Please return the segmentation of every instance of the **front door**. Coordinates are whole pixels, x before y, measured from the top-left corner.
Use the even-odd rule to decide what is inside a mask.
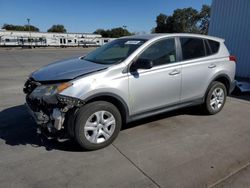
[[[135,71],[129,73],[129,98],[131,110],[131,115],[133,115],[157,109],[161,108],[178,103],[180,101],[181,79],[181,65],[178,65],[176,51],[176,45],[175,38],[169,38],[167,39],[163,39],[154,43],[151,45],[139,55],[138,59],[145,59],[153,61],[153,68],[149,69],[139,69]]]

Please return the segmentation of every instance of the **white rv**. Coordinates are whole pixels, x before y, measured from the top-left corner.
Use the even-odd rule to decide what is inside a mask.
[[[60,33],[44,32],[40,32],[18,31],[10,31],[2,29],[1,31],[0,29],[0,47],[3,46],[24,46],[43,47],[50,46],[61,47],[65,47],[72,46],[70,47],[79,46],[85,47],[96,46],[100,46],[112,40],[112,38],[102,38],[102,36],[98,34],[82,33]]]

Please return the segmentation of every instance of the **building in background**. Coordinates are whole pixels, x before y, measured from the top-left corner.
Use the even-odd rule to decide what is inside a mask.
[[[236,76],[244,78],[250,78],[250,57],[249,59],[250,51],[250,0],[213,0],[211,8],[211,19],[209,29],[209,35],[220,37],[225,39],[225,43],[230,51],[231,54],[236,55],[237,59],[237,63]]]
[[[94,46],[100,46],[112,40],[111,38],[102,38],[102,36],[98,34],[82,33],[58,33],[40,32],[18,31],[14,31],[0,30],[0,46],[23,46],[44,47],[50,46],[59,47],[67,47],[72,46],[70,47],[79,46],[87,47]]]

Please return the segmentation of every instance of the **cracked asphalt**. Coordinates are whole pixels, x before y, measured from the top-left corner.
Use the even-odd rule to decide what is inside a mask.
[[[160,115],[134,122],[125,126],[113,144],[101,150],[89,152],[82,151],[74,141],[61,142],[42,140],[36,136],[35,123],[26,111],[24,104],[24,95],[22,91],[23,84],[30,73],[42,66],[56,60],[84,55],[92,49],[75,48],[57,49],[0,49],[0,175],[0,187],[49,187],[87,187],[108,187],[133,187],[137,188],[154,187],[188,187],[192,188],[201,187],[250,187],[250,97],[245,95],[244,100],[228,97],[224,108],[219,114],[211,116],[203,115],[198,108],[188,108]]]

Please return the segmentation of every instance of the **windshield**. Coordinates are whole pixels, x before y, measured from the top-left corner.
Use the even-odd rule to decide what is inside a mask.
[[[140,46],[144,43],[145,43],[146,40],[138,39],[117,39],[101,47],[90,53],[84,58],[85,60],[97,63],[104,64],[112,64],[119,63],[124,60],[131,54]]]

